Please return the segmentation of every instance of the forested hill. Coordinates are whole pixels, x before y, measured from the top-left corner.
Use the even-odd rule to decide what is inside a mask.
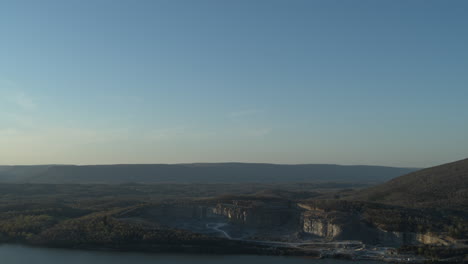
[[[0,182],[19,183],[98,183],[117,184],[133,182],[138,183],[242,183],[250,182],[271,183],[304,182],[314,182],[318,181],[335,182],[356,182],[379,183],[416,170],[409,168],[400,168],[377,166],[350,166],[313,164],[303,165],[287,165],[244,163],[195,163],[193,164],[177,164],[117,165],[89,165],[85,166],[65,165],[19,166],[0,166]]]
[[[468,210],[468,159],[462,160],[425,169],[420,170],[394,179],[388,182],[362,191],[355,196],[354,199],[365,200],[403,206],[457,209]]]

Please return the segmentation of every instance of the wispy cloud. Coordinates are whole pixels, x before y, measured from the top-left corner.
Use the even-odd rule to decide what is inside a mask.
[[[248,136],[255,137],[262,137],[267,135],[271,133],[272,131],[272,129],[270,128],[254,128],[256,129],[251,129],[246,131],[246,133]]]
[[[24,110],[34,110],[37,106],[35,100],[32,96],[25,92],[21,85],[16,82],[4,78],[0,78],[0,102],[3,98],[3,101],[13,104],[18,107]]]
[[[11,128],[3,128],[5,129],[0,129],[0,137],[8,137],[15,136],[19,134],[19,131],[17,129]]]
[[[10,135],[17,135],[21,134],[21,131],[33,128],[36,122],[35,121],[34,116],[37,105],[34,98],[26,93],[18,83],[7,79],[0,77],[0,127],[2,135],[8,134]]]
[[[32,127],[36,123],[33,117],[28,114],[17,113],[7,112],[1,112],[0,114],[0,118],[2,122],[0,126],[10,124],[8,125],[13,125],[21,127]]]
[[[244,117],[251,116],[259,114],[264,113],[264,110],[256,109],[245,109],[247,110],[242,110],[238,111],[230,112],[228,116],[231,118],[239,118]]]
[[[180,127],[178,128],[174,128],[154,129],[147,132],[142,135],[142,138],[151,141],[149,142],[159,141],[163,141],[172,139],[172,138],[180,136],[184,134],[185,127]]]
[[[31,110],[35,109],[37,105],[32,97],[23,92],[15,92],[14,94],[9,96],[8,99],[8,100],[21,108],[25,110]]]

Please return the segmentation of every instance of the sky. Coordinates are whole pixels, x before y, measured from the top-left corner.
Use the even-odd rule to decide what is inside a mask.
[[[235,162],[359,164],[413,167],[425,167],[468,158],[468,1],[332,0],[138,0],[0,0],[0,164],[95,164],[140,163]]]

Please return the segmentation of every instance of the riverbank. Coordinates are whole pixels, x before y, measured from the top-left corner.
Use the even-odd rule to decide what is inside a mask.
[[[155,263],[166,264],[216,264],[220,263],[227,264],[246,264],[250,263],[261,264],[347,264],[349,261],[335,259],[318,259],[303,257],[269,256],[247,255],[223,255],[201,254],[172,254],[168,253],[162,254],[151,254],[130,252],[88,251],[63,249],[41,248],[28,247],[16,245],[0,245],[0,254],[2,257],[2,263],[15,264],[27,264],[31,263],[42,264],[80,264],[84,263],[91,264],[112,264],[116,263],[123,264],[151,264]],[[360,263],[373,264],[379,264],[379,262],[372,261],[360,262]]]

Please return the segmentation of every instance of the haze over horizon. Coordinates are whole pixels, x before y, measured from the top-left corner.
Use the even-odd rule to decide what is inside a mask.
[[[0,164],[0,168],[2,166],[103,166],[126,165],[194,165],[201,164],[199,165],[208,164],[256,164],[279,165],[320,165],[343,166],[365,166],[388,167],[399,167],[397,166],[392,166],[373,164],[375,165],[363,164],[347,164],[325,163],[282,163],[260,162],[249,162],[227,161],[221,161],[217,162],[192,162],[170,163],[48,163],[26,164]],[[422,169],[421,168],[411,167],[400,167],[405,168]],[[440,164],[436,164],[433,166],[442,165]]]
[[[32,164],[100,164],[224,162],[228,161],[261,163],[378,165],[404,167],[428,167],[468,157],[468,51],[468,1],[249,1],[182,0],[168,1],[111,1],[7,0],[0,3],[0,151],[0,165]]]

